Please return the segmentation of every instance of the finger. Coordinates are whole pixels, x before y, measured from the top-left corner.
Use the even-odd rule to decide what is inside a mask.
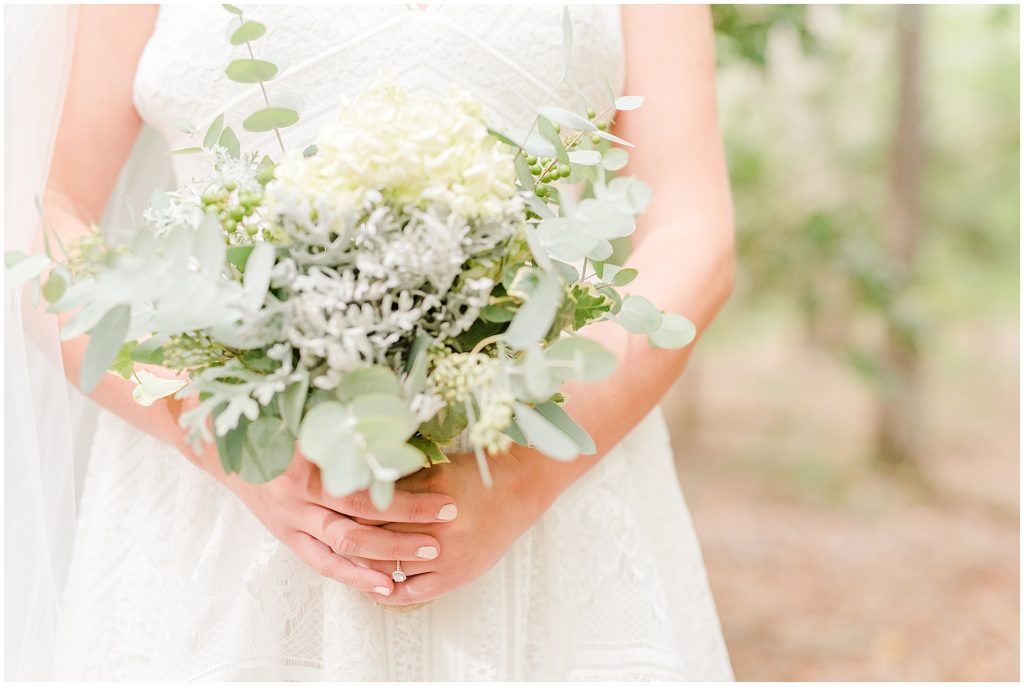
[[[390,576],[372,569],[361,567],[336,554],[325,544],[304,531],[295,531],[292,535],[291,546],[301,559],[322,576],[369,593],[375,599],[386,597],[393,592],[394,584]]]
[[[408,577],[406,581],[394,585],[394,589],[390,596],[383,596],[371,593],[370,597],[377,603],[389,605],[406,605],[427,602],[436,598],[449,590],[445,586],[445,576],[436,572],[431,572]]]
[[[368,491],[362,490],[343,497],[335,497],[325,492],[314,496],[314,501],[323,506],[354,518],[358,517],[371,521],[429,523],[448,522],[457,517],[457,508],[453,499],[448,495],[429,493],[413,493],[396,490],[390,506],[384,510],[378,510],[372,503]]]
[[[397,566],[395,561],[390,561],[371,559],[355,556],[345,556],[357,565],[375,570],[389,575],[395,570]],[[416,575],[420,575],[437,571],[438,565],[436,561],[402,561],[402,570],[410,578]],[[406,582],[399,582],[399,584]]]
[[[433,560],[439,556],[440,546],[436,538],[422,533],[407,533],[388,530],[381,527],[358,524],[348,517],[325,508],[316,508],[319,512],[310,514],[310,520],[304,530],[330,547],[336,554],[378,560],[394,561]]]

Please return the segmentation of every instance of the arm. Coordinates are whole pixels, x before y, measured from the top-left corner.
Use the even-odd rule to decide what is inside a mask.
[[[132,400],[133,383],[107,373],[89,398],[159,440],[177,448],[186,458],[231,488],[271,532],[292,548],[300,558],[323,575],[340,582],[380,594],[390,594],[393,584],[389,575],[357,567],[337,553],[357,554],[371,558],[412,560],[437,556],[438,540],[426,534],[401,534],[357,523],[351,517],[386,517],[392,521],[419,522],[447,521],[455,517],[454,501],[448,496],[427,493],[398,495],[385,513],[375,511],[365,491],[345,498],[334,498],[322,490],[318,469],[302,458],[295,459],[282,478],[257,486],[223,472],[216,450],[210,445],[200,455],[189,448],[177,419],[190,401],[164,399],[144,408]],[[79,9],[72,67],[44,200],[48,220],[66,245],[86,232],[89,221],[97,221],[142,124],[130,97],[136,65],[153,27],[157,6],[87,5]],[[61,349],[67,377],[77,385],[87,340],[81,337],[62,343]],[[70,315],[62,315],[62,325]]]
[[[708,8],[689,6],[623,6],[622,12],[628,70],[626,92],[646,96],[641,109],[620,114],[615,133],[637,145],[625,174],[634,174],[653,186],[653,200],[639,223],[629,264],[641,272],[627,292],[646,296],[664,310],[684,314],[703,332],[727,298],[731,288],[733,268],[733,218],[728,177],[715,106],[713,36]],[[412,575],[386,602],[393,604],[423,602],[470,581],[486,571],[565,489],[592,467],[652,410],[681,372],[693,348],[663,350],[650,347],[645,336],[630,334],[610,321],[589,326],[586,332],[619,356],[618,371],[601,383],[568,385],[567,411],[595,438],[598,454],[562,463],[520,446],[491,462],[495,485],[490,493],[481,487],[472,456],[458,456],[451,464],[420,472],[400,482],[405,489],[451,493],[460,501],[461,520],[437,534],[446,554],[432,562],[404,565]],[[393,523],[394,531],[433,530]],[[660,46],[656,55],[649,50],[650,44]]]

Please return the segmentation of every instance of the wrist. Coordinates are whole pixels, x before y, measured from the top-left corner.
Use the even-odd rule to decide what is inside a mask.
[[[565,490],[586,470],[580,462],[583,458],[568,462],[564,462],[553,459],[534,449],[514,444],[507,454],[510,459],[510,468],[516,499],[536,519],[543,515]]]

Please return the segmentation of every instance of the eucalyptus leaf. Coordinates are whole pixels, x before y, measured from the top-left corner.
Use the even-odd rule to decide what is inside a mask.
[[[407,401],[395,395],[375,393],[356,397],[350,402],[348,408],[356,420],[356,430],[369,441],[378,440],[399,440],[403,442],[415,432],[418,422]]]
[[[656,306],[643,296],[630,295],[625,298],[617,316],[618,320],[626,330],[635,333],[651,333],[657,331],[662,326],[662,313]]]
[[[693,341],[696,336],[697,331],[695,326],[690,320],[683,316],[675,313],[663,313],[661,328],[649,334],[649,343],[654,347],[666,349],[676,349],[684,347]]]
[[[240,155],[240,144],[236,134],[231,127],[226,127],[221,134],[219,139],[218,144],[227,149],[231,156],[238,158]]]
[[[131,351],[131,359],[137,363],[161,365],[163,361],[163,346],[170,337],[165,334],[160,335],[155,335],[137,344]]]
[[[335,401],[324,401],[311,408],[303,419],[298,437],[300,450],[305,457],[320,467],[325,487],[334,495],[344,495],[366,487],[370,483],[371,473],[358,447],[354,429],[355,419],[342,403]]]
[[[596,150],[572,150],[567,153],[571,163],[589,166],[597,165],[602,163],[602,153]]]
[[[572,418],[560,405],[549,401],[535,407],[536,412],[549,421],[575,442],[581,454],[586,455],[592,455],[597,453],[596,446],[591,436],[575,422]]]
[[[451,462],[448,458],[442,451],[436,442],[419,435],[414,435],[407,442],[421,452],[425,460],[424,465],[429,466],[433,464],[446,463]]]
[[[190,147],[176,149],[169,152],[168,154],[177,156],[178,155],[185,155],[198,154],[203,152],[203,148],[194,146]]]
[[[606,131],[596,130],[592,132],[592,134],[614,143],[628,147],[635,147],[635,145]]]
[[[42,295],[47,302],[52,303],[59,301],[65,292],[67,287],[67,281],[63,275],[55,269],[50,274],[42,288]]]
[[[243,458],[242,455],[246,432],[251,420],[243,415],[239,417],[238,424],[223,435],[215,435],[215,442],[223,469],[227,474],[237,473],[241,468]],[[215,422],[221,410],[217,410],[213,414]]]
[[[569,436],[536,411],[525,404],[516,402],[514,406],[516,422],[531,445],[552,458],[563,461],[573,460],[579,453],[579,449],[573,438]]]
[[[546,352],[545,356],[551,366],[552,372],[560,380],[574,378],[589,382],[601,381],[611,375],[618,365],[618,358],[598,342],[579,336],[566,336],[552,343]]]
[[[302,415],[309,388],[309,375],[303,374],[299,379],[289,384],[282,392],[277,395],[278,407],[281,416],[288,426],[290,431],[297,435],[301,426]]]
[[[531,398],[539,400],[548,397],[557,389],[558,385],[549,372],[543,352],[537,346],[531,346],[526,349],[523,356],[521,367],[525,387]]]
[[[602,166],[609,171],[618,171],[625,167],[628,163],[629,159],[629,155],[627,151],[618,147],[612,147],[604,153],[601,162]]]
[[[36,278],[53,263],[49,258],[40,254],[23,257],[7,267],[5,274],[5,286],[7,290],[12,290]],[[14,253],[6,253],[5,259],[10,255]]]
[[[503,323],[511,321],[515,315],[515,310],[507,309],[491,305],[486,305],[481,309],[480,316],[486,321],[494,323]]]
[[[544,273],[525,304],[520,308],[505,334],[506,341],[514,348],[523,349],[543,338],[550,328],[562,299],[563,291],[560,279],[551,273]]]
[[[83,357],[80,375],[80,387],[83,393],[89,394],[98,384],[102,377],[116,357],[125,340],[130,318],[130,305],[122,304],[111,309],[103,316],[92,330],[86,350]]]
[[[254,132],[263,132],[288,127],[296,123],[299,119],[299,113],[294,110],[281,107],[271,107],[256,111],[244,120],[243,126],[246,130]]]
[[[562,54],[563,60],[563,67],[562,80],[567,79],[570,69],[573,46],[573,30],[571,16],[569,10],[569,5],[563,7],[562,27],[563,37]]]
[[[550,143],[553,147],[558,161],[563,164],[569,164],[570,162],[562,141],[559,135],[555,130],[551,121],[541,114],[537,121],[538,130],[542,137]]]
[[[262,483],[272,480],[286,471],[294,456],[295,438],[284,422],[279,418],[264,416],[251,423],[246,429],[242,452],[242,460],[239,473],[249,483]]]
[[[213,120],[205,133],[202,146],[207,148],[211,147],[219,141],[224,125],[224,116],[222,112]]]
[[[269,81],[277,75],[278,67],[273,63],[265,60],[242,58],[231,61],[225,70],[225,74],[232,80],[241,83],[257,83]]]
[[[373,394],[384,394],[396,396],[401,395],[401,386],[395,373],[389,368],[379,365],[359,368],[344,374],[335,392],[340,400],[347,402],[364,395]]]
[[[636,109],[642,106],[644,102],[644,96],[621,96],[615,99],[615,106],[618,111],[627,111]]]
[[[593,132],[598,130],[596,126],[587,118],[565,109],[552,106],[545,106],[540,109],[542,115],[552,122],[557,123],[561,126],[573,129],[579,131]]]
[[[528,446],[529,442],[519,425],[513,420],[505,429],[503,433],[517,443],[524,446]]]
[[[222,7],[229,12],[233,14],[241,16],[243,11],[236,6],[231,4],[222,4]]]
[[[419,450],[406,442],[397,442],[393,440],[370,441],[367,446],[367,458],[376,479],[394,481],[418,470],[423,467],[423,457]]]
[[[249,20],[245,22],[231,35],[230,39],[231,45],[240,45],[257,39],[264,35],[266,28],[262,23]]]
[[[382,511],[386,510],[390,505],[393,499],[395,488],[394,481],[374,480],[369,489],[369,493],[372,503],[377,510]]]
[[[244,296],[246,306],[252,310],[259,309],[265,300],[270,283],[271,273],[276,256],[274,246],[268,243],[260,243],[255,245],[247,261],[243,279]]]

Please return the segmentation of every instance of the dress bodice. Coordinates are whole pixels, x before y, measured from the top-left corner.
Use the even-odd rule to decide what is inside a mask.
[[[422,9],[414,5],[316,5],[241,5],[246,17],[266,24],[267,33],[252,44],[256,57],[287,65],[267,87],[271,100],[298,96],[304,102],[300,122],[282,132],[288,148],[307,145],[343,99],[386,77],[412,92],[443,95],[452,84],[463,88],[481,101],[493,126],[527,126],[541,104],[580,107],[579,95],[562,79],[562,5],[431,5]],[[223,72],[230,60],[249,56],[245,46],[232,46],[227,39],[233,17],[221,5],[161,5],[153,33],[139,61],[134,88],[134,103],[142,118],[165,137],[171,149],[195,145],[178,126],[183,121],[193,122],[201,133],[220,112],[237,133],[244,149],[273,150],[273,133],[253,134],[242,130],[241,119],[263,106],[259,85],[234,83]],[[614,5],[571,5],[573,36],[570,77],[591,104],[605,105],[606,78],[615,94],[622,92],[624,63],[619,7]],[[189,179],[196,157],[176,156],[173,163],[180,182]]]

